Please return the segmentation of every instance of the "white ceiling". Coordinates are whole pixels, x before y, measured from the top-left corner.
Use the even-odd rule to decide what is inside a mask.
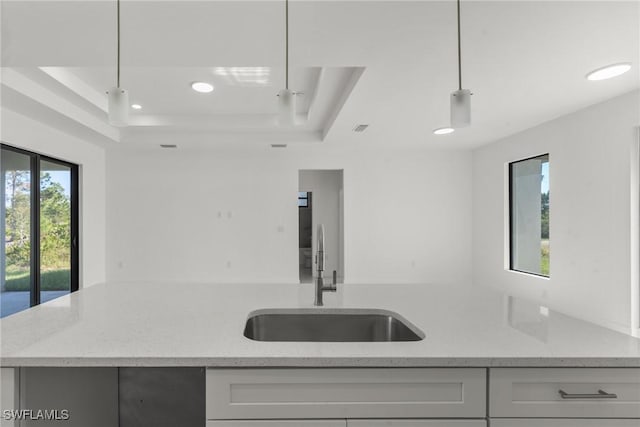
[[[360,144],[385,147],[471,148],[640,87],[640,1],[462,1],[463,86],[472,90],[473,125],[448,136],[433,136],[431,130],[448,124],[450,92],[457,89],[455,1],[290,1],[290,36],[291,88],[303,92],[298,111],[302,124],[290,130],[275,126],[276,94],[284,84],[284,1],[122,1],[122,86],[130,91],[131,101],[144,105],[142,110],[132,112],[132,126],[121,131],[106,125],[106,90],[115,83],[115,1],[2,1],[2,25],[3,107],[27,112],[78,132],[85,131],[105,141],[121,140],[135,144],[175,143],[178,134],[181,144],[214,145],[219,142]],[[610,81],[588,82],[585,73],[609,63],[633,62],[632,72]],[[211,95],[193,93],[188,85],[195,80],[208,80],[217,87]],[[367,123],[371,127],[362,134],[352,132],[354,125]],[[253,74],[256,78],[242,81],[241,76]]]

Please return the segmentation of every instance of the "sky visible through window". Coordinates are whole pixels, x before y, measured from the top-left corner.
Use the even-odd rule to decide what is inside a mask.
[[[549,190],[549,161],[542,163],[541,168],[542,179],[541,184],[541,193],[547,193]]]
[[[51,181],[59,183],[62,186],[65,197],[70,198],[70,171],[43,171],[51,175]],[[10,196],[9,191],[6,191],[5,200],[5,207],[9,208],[11,200]],[[9,183],[8,180],[5,184],[8,190]]]
[[[70,197],[70,171],[43,171],[48,173],[51,177],[51,181],[59,183],[63,187],[64,194],[67,198]]]

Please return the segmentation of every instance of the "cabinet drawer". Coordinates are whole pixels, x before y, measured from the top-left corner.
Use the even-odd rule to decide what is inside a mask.
[[[486,420],[356,420],[349,419],[347,422],[347,427],[486,427]]]
[[[491,427],[638,427],[638,419],[499,419],[491,421]]]
[[[485,416],[486,404],[486,377],[484,369],[383,369],[208,369],[206,380],[207,386],[206,409],[207,419],[366,418],[481,418]]]
[[[640,418],[640,369],[633,368],[629,369],[608,368],[604,369],[578,368],[569,369],[561,368],[537,368],[525,369],[498,368],[490,370],[490,417],[558,418]],[[567,393],[564,397],[560,391]]]

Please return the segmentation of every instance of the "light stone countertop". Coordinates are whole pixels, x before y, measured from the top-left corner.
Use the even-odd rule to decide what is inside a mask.
[[[425,339],[417,342],[361,342],[357,343],[305,342],[256,342],[243,337],[243,328],[250,311],[268,308],[313,308],[313,285],[177,284],[149,283],[109,283],[94,286],[0,320],[0,364],[6,367],[29,366],[147,366],[264,367],[481,367],[507,366],[530,367],[640,367],[640,340],[549,310],[534,303],[485,289],[423,285],[340,285],[337,294],[325,293],[325,307],[384,309],[396,312],[426,333]]]

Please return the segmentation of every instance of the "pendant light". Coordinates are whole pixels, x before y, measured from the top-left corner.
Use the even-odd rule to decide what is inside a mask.
[[[295,125],[296,107],[296,93],[289,89],[289,1],[285,0],[285,88],[279,91],[278,96],[278,108],[279,112],[278,123],[282,126],[291,126]]]
[[[455,129],[458,128],[469,126],[471,122],[471,98],[472,92],[468,89],[462,89],[461,41],[460,18],[460,0],[457,0],[457,29],[458,51],[458,90],[452,92],[450,97],[451,109],[450,113],[451,127]]]
[[[128,91],[120,87],[120,0],[117,0],[117,85],[108,90],[108,113],[109,123],[114,126],[123,127],[128,125],[129,113],[129,100]]]

